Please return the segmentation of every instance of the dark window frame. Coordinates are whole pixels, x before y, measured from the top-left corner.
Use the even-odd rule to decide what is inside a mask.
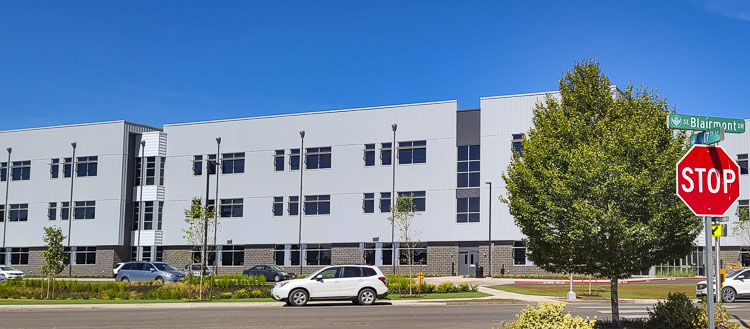
[[[472,188],[480,186],[480,168],[481,164],[480,155],[480,145],[457,146],[457,188]]]
[[[364,214],[373,214],[375,211],[375,193],[363,193],[362,209]]]
[[[76,168],[76,177],[93,177],[97,176],[98,172],[98,156],[85,156],[81,157],[77,157]]]
[[[325,147],[314,147],[305,149],[305,169],[307,170],[330,169],[332,166],[332,146],[327,146]]]
[[[397,192],[398,198],[405,197],[412,197],[414,209],[414,212],[422,212],[426,211],[426,191],[405,191],[401,192]]]
[[[225,245],[221,247],[221,259],[220,266],[244,266],[244,246],[240,245]]]
[[[284,162],[285,154],[285,150],[281,149],[282,150],[275,150],[274,153],[274,171],[277,172],[283,172],[285,169],[285,160]]]
[[[316,266],[331,265],[332,244],[307,244],[304,249],[305,253],[305,264],[308,266]]]
[[[284,198],[282,197],[273,197],[272,206],[272,215],[275,217],[283,216],[284,211],[283,210],[284,202]]]
[[[21,181],[30,180],[31,160],[22,160],[20,161],[12,161],[11,168],[11,181]]]
[[[244,214],[244,198],[232,198],[230,199],[220,199],[220,218],[242,218]]]
[[[21,203],[19,204],[10,204],[8,214],[8,222],[28,222],[28,209],[29,211],[28,203]]]
[[[96,201],[75,201],[73,209],[73,218],[76,220],[88,220],[95,219],[95,215]]]
[[[304,202],[304,208],[303,208],[305,216],[330,215],[330,206],[331,204],[330,195],[306,195]]]
[[[364,166],[366,167],[370,167],[375,166],[375,152],[376,144],[372,143],[370,144],[364,144],[363,156]]]
[[[222,153],[221,166],[222,170],[222,174],[240,174],[244,173],[245,169],[245,152],[238,152],[236,153]]]
[[[457,198],[457,211],[456,223],[476,223],[480,222],[480,217],[481,201],[479,197],[469,197],[465,198]],[[476,205],[472,204],[472,202],[476,202]]]
[[[414,141],[402,141],[398,142],[398,148],[397,152],[398,156],[398,165],[415,164],[422,164],[426,163],[427,157],[426,153],[427,145],[427,140],[416,140]]]

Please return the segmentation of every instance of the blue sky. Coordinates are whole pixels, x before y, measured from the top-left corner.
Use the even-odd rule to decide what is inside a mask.
[[[458,99],[460,109],[479,107],[479,97],[556,90],[561,74],[579,60],[595,56],[615,85],[624,86],[629,82],[653,87],[682,113],[749,118],[747,78],[750,74],[750,0],[622,1],[392,1],[361,2],[357,1],[266,1],[0,1],[0,130],[62,124],[123,119],[158,126],[169,123],[454,99]]]

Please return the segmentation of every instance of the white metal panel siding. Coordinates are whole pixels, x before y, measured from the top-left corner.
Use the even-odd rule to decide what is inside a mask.
[[[142,200],[141,197],[141,186],[135,186],[133,189],[133,201],[151,201],[164,200],[165,188],[164,186],[152,185],[148,185],[143,187]]]
[[[136,138],[137,145],[136,146],[136,152],[137,157],[141,157],[141,140],[146,142],[143,155],[146,157],[159,156],[166,156],[166,147],[167,143],[166,138],[166,134],[162,132],[147,132]]]

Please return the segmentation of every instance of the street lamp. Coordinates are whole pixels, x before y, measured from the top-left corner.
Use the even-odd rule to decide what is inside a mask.
[[[393,142],[391,146],[392,159],[391,163],[392,169],[392,191],[391,198],[392,206],[391,204],[392,230],[392,243],[391,245],[392,255],[391,262],[392,260],[393,274],[397,273],[396,272],[396,262],[395,233],[395,219],[394,214],[396,202],[395,185],[395,178],[396,156],[396,137],[397,125],[395,123],[391,125],[393,133]]]
[[[492,279],[492,249],[493,249],[491,229],[492,215],[492,182],[488,181],[489,182],[484,182],[489,185],[489,189],[488,210],[488,241],[489,271],[489,275]]]
[[[302,224],[303,200],[303,171],[304,167],[303,164],[304,148],[304,144],[305,130],[299,132],[301,140],[301,145],[299,155],[300,183],[299,187],[298,208],[299,219],[298,230],[298,248],[299,250],[298,255],[299,271],[299,275],[302,275],[303,264],[302,263],[302,247],[301,240]]]
[[[136,260],[138,261],[142,260],[142,254],[140,245],[141,239],[141,229],[145,212],[145,205],[143,201],[143,193],[145,182],[145,177],[146,173],[144,167],[145,169],[145,147],[146,141],[142,140],[140,144],[141,146],[140,174],[139,191],[139,198],[138,203],[139,207],[138,226],[137,224],[138,231],[138,235],[136,253]]]
[[[68,229],[68,235],[67,239],[69,268],[69,277],[72,277],[72,257],[71,238],[72,222],[74,218],[74,206],[73,202],[74,180],[77,171],[76,168],[76,158],[75,158],[77,143],[75,142],[71,142],[72,149],[72,153],[70,175],[71,175],[70,194],[69,198],[68,219],[69,226]]]
[[[218,196],[219,188],[219,172],[220,172],[219,168],[223,168],[221,163],[219,159],[220,155],[220,149],[221,137],[216,137],[217,147],[217,152],[216,159],[217,163],[216,168],[215,200],[214,223],[214,253],[218,253],[217,242],[217,233],[218,211],[215,210],[221,208],[215,208],[220,204]],[[218,257],[215,256],[214,267],[213,273],[217,273],[217,269]]]
[[[3,237],[2,246],[4,250],[6,243],[6,239],[7,223],[9,219],[9,206],[8,202],[9,190],[9,184],[11,177],[11,156],[12,148],[9,147],[6,149],[8,153],[8,159],[6,165],[6,186],[5,201],[3,219]]]

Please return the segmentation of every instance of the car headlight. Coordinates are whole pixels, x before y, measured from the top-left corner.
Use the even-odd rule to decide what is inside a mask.
[[[171,277],[174,275],[170,273],[165,273],[165,276],[167,277]]]

